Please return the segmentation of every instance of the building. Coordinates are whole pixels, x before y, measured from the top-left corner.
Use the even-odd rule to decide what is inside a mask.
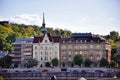
[[[110,64],[111,50],[111,45],[107,43],[107,41],[103,38],[97,35],[93,35],[90,33],[75,33],[70,37],[65,37],[61,38],[60,43],[60,63],[61,67],[63,63],[64,63],[66,67],[71,67],[71,66],[73,63],[73,59],[76,54],[81,54],[84,61],[86,60],[84,59],[89,59],[93,62],[92,66],[97,66],[95,67],[99,66],[99,62],[102,58],[102,57],[106,58],[109,62]]]
[[[33,48],[33,58],[37,59],[39,62],[38,67],[45,67],[46,62],[50,62],[49,63],[53,60],[51,59],[57,58],[59,61],[59,46],[60,42],[59,44],[60,38],[60,36],[52,36],[49,32],[48,34],[45,26],[45,22],[44,15],[43,13],[43,23],[41,29],[41,30],[43,34],[38,36],[36,36],[34,37]]]
[[[33,38],[17,38],[15,42],[11,44],[13,44],[13,49],[14,49],[12,53],[11,54],[12,58],[13,57],[12,61],[15,63],[16,63],[20,66],[24,66],[24,65],[27,61],[28,59],[32,58],[33,54]]]
[[[119,65],[120,68],[120,40],[119,40],[117,52],[117,56]]]
[[[39,67],[44,67],[46,63],[46,62],[50,62],[53,60],[51,59],[57,58],[59,61],[59,46],[60,42],[59,44],[60,36],[51,36],[50,33],[45,33],[44,35],[40,36],[36,36],[34,37],[33,48],[33,58],[37,59],[39,62],[38,68]]]

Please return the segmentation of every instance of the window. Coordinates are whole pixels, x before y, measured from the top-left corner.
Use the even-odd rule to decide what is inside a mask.
[[[66,58],[64,55],[63,57],[64,61]]]
[[[36,60],[38,56],[37,53],[38,52],[35,52],[35,56]]]
[[[48,55],[47,51],[46,53],[45,51],[45,55]]]
[[[71,55],[69,55],[69,58],[71,58]]]
[[[76,40],[76,43],[78,43],[78,40]]]
[[[90,59],[92,60],[93,59],[93,55],[90,55]]]
[[[82,51],[80,51],[80,54],[82,54]]]
[[[62,55],[65,55],[65,51],[61,52],[64,54]]]
[[[69,57],[69,61],[72,61],[71,57],[70,59]]]
[[[85,50],[87,47],[88,46],[84,46]]]
[[[45,43],[47,43],[47,40],[45,40]]]
[[[97,44],[97,48],[100,48],[99,44],[98,46]]]
[[[46,56],[44,59],[45,61],[49,59],[47,58]]]
[[[99,59],[100,61],[100,55],[98,54],[96,56],[98,61]]]
[[[80,40],[80,44],[81,43],[84,41]]]
[[[71,51],[69,51],[69,55],[71,55]]]
[[[69,43],[73,42],[71,41],[70,39]]]
[[[57,49],[57,46],[55,46],[55,49]]]
[[[43,49],[43,46],[41,46],[41,49]]]
[[[47,50],[47,47],[44,48]]]
[[[71,47],[73,46],[69,45],[69,49],[73,48]]]
[[[27,42],[23,40],[22,42],[21,40],[21,43],[25,43]]]
[[[49,49],[52,49],[52,47],[49,47]]]
[[[93,48],[93,45],[90,45],[90,48]]]
[[[36,49],[37,49],[36,45],[35,48]]]
[[[75,54],[78,54],[76,50]]]
[[[41,62],[43,59],[44,58],[41,58]]]
[[[63,44],[62,48],[65,49],[65,46]]]
[[[93,40],[90,41],[93,42]]]

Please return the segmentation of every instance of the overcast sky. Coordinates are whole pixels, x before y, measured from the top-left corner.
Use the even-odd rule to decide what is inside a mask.
[[[87,32],[91,32],[94,34],[105,35],[109,34],[109,32],[114,30],[119,32],[120,35],[120,0],[0,0],[0,20],[8,20],[11,22],[22,24],[30,24],[37,25],[41,26],[42,24],[43,11],[45,13],[45,17],[46,27],[53,27],[54,29],[56,28],[67,29],[73,32],[82,32],[86,33]]]

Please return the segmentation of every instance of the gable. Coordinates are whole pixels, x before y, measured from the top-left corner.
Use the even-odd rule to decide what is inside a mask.
[[[51,42],[48,35],[46,34],[45,34],[41,43],[50,43]]]

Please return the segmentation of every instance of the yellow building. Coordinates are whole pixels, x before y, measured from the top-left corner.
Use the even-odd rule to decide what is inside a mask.
[[[107,59],[110,64],[111,52],[111,45],[108,43],[107,42],[105,39],[97,35],[93,35],[90,33],[75,33],[70,37],[65,37],[61,38],[60,45],[60,66],[61,64],[61,67],[64,62],[66,67],[71,67],[72,63],[73,63],[73,59],[76,54],[81,54],[83,59],[84,62],[86,60],[84,59],[89,59],[94,63],[90,66],[97,67],[99,67],[99,62],[103,57]],[[84,66],[83,64],[82,66]]]

